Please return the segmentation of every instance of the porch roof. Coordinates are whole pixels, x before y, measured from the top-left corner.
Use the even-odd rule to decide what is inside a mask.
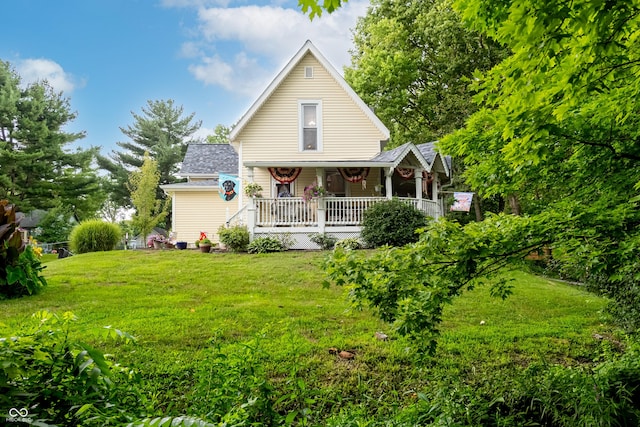
[[[353,160],[308,160],[306,161],[294,160],[247,161],[243,162],[245,167],[257,167],[261,168],[274,167],[292,168],[297,167],[338,168],[370,167],[385,168],[395,168],[399,166],[406,167],[422,168],[430,173],[437,157],[441,157],[445,166],[445,173],[449,177],[450,163],[445,158],[435,151],[434,143],[428,143],[417,146],[411,143],[407,143],[399,147],[379,153],[371,159]]]

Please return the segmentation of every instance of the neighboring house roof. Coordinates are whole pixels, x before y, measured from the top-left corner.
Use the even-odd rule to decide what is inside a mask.
[[[47,211],[38,209],[36,209],[26,214],[18,212],[16,216],[19,221],[19,227],[25,229],[32,229],[37,228],[40,223],[44,218],[47,214]]]
[[[238,174],[238,155],[234,149],[230,144],[200,144],[189,144],[182,165],[179,175],[185,177],[217,177],[218,173]]]
[[[354,102],[385,137],[388,140],[390,136],[389,130],[356,93],[332,65],[318,50],[308,39],[302,47],[287,64],[266,89],[243,116],[230,133],[229,140],[233,142],[236,138],[253,117],[288,76],[297,65],[308,53],[312,54],[350,97]]]

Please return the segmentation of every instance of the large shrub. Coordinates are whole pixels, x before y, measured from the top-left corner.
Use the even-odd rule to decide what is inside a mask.
[[[374,204],[364,212],[362,227],[362,238],[368,247],[377,247],[386,245],[395,246],[403,246],[407,244],[416,242],[419,236],[415,233],[416,229],[423,227],[428,223],[425,215],[414,207],[397,199],[394,199]]]
[[[80,253],[107,251],[113,250],[120,239],[122,235],[120,227],[116,224],[106,222],[99,220],[88,220],[74,227],[70,235],[70,247],[73,252]]]
[[[10,204],[4,199],[0,203],[0,299],[16,297],[36,293],[47,284],[41,273],[42,267],[39,257],[30,246],[25,245],[17,228],[18,224],[16,220],[16,210],[14,205]]]
[[[246,252],[250,241],[250,235],[246,226],[237,225],[228,227],[223,225],[218,229],[218,234],[221,242],[232,252]]]

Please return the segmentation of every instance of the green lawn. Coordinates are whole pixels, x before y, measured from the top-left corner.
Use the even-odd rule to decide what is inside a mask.
[[[469,384],[479,384],[538,362],[575,366],[593,361],[601,344],[592,336],[596,333],[609,337],[611,329],[601,314],[606,301],[576,287],[518,272],[510,273],[515,280],[514,294],[505,301],[489,297],[489,290],[481,287],[460,297],[446,310],[436,358],[418,363],[409,349],[409,344],[368,311],[352,311],[341,288],[322,288],[324,252],[294,252],[260,255],[234,254],[205,254],[189,250],[144,251],[140,250],[85,254],[47,262],[45,272],[49,284],[39,296],[0,302],[0,336],[27,322],[34,311],[46,309],[60,314],[70,310],[78,316],[79,336],[141,372],[158,413],[203,415],[203,369],[217,354],[236,355],[259,364],[277,396],[285,396],[275,407],[283,413],[306,410],[309,418],[320,425],[331,414],[360,411],[370,418],[385,419],[411,406],[418,394],[438,382],[457,380]],[[137,344],[115,344],[100,338],[101,327],[109,325],[137,336]],[[327,351],[331,348],[355,350],[355,360],[343,360]],[[391,339],[385,342],[374,339],[375,331],[387,332]]]

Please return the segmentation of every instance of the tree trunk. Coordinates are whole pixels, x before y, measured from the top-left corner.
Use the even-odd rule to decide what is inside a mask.
[[[508,201],[510,208],[512,214],[518,216],[522,215],[521,214],[521,208],[517,194],[509,194],[508,197]]]

